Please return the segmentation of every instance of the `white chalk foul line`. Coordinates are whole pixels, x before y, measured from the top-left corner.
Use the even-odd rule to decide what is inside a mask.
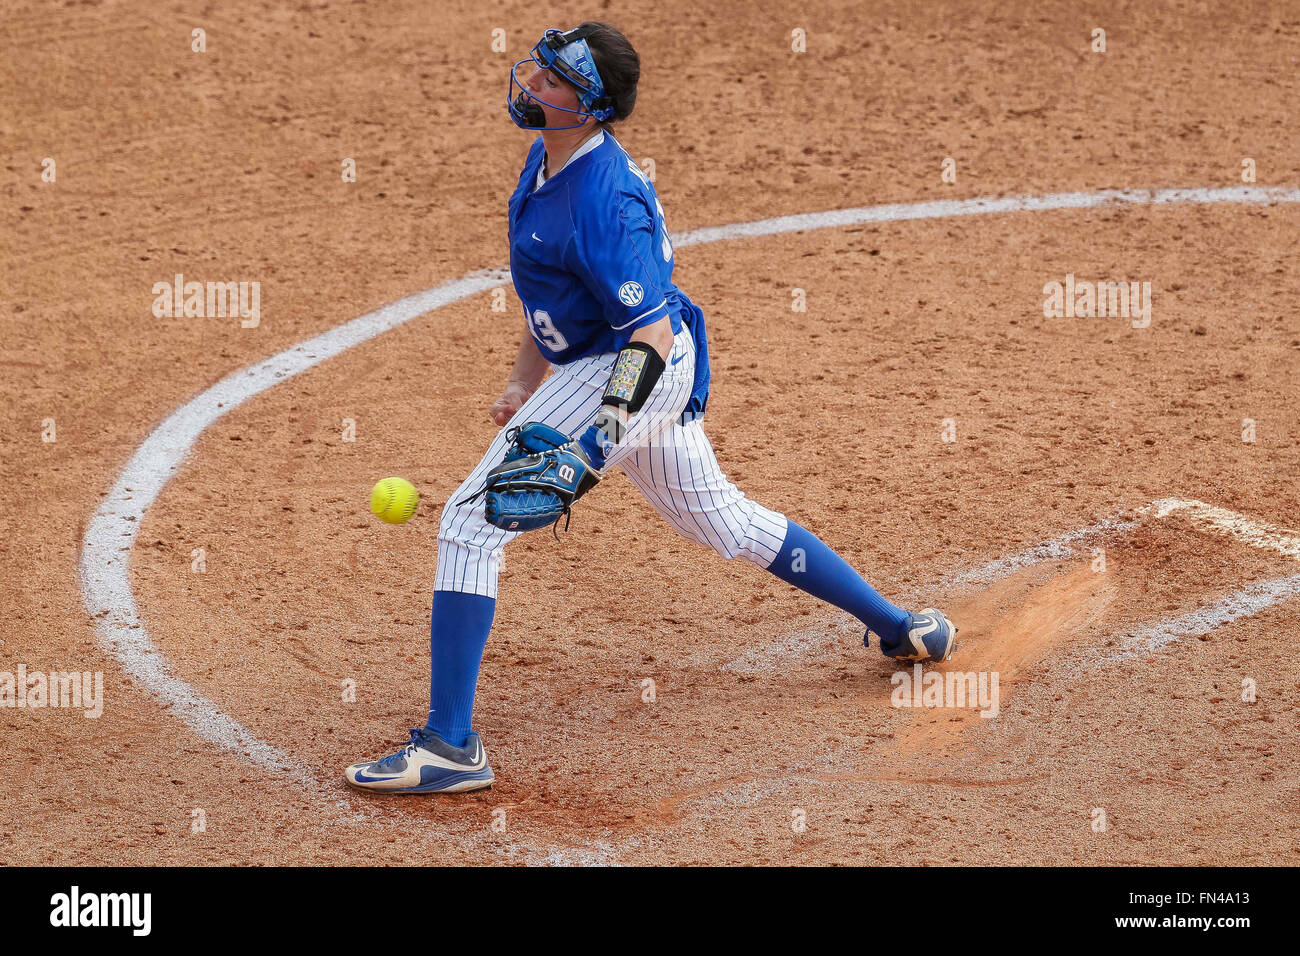
[[[1229,536],[1251,547],[1274,551],[1300,561],[1300,532],[1278,527],[1195,499],[1169,498],[1153,502],[1151,507],[1158,518],[1179,512],[1197,527]]]
[[[1083,547],[1102,539],[1134,528],[1147,518],[1148,507],[1137,510],[1133,516],[1124,516],[1102,519],[1087,526],[1064,533],[1038,545],[1008,556],[991,560],[973,569],[958,574],[943,585],[945,589],[961,588],[972,585],[987,585],[1027,568],[1047,561],[1072,557]]]
[[[85,533],[81,564],[81,583],[84,602],[96,624],[100,647],[117,659],[126,673],[172,710],[202,738],[244,756],[269,769],[287,772],[307,783],[315,777],[292,757],[264,743],[184,681],[168,672],[164,661],[140,619],[127,573],[131,548],[148,509],[206,428],[247,399],[294,375],[424,313],[500,284],[509,275],[498,270],[472,275],[420,293],[346,323],[224,379],[180,407],[149,435],[125,466],[114,487],[97,510]]]
[[[1252,204],[1300,202],[1300,190],[1284,187],[1226,187],[1216,188],[1137,190],[1113,190],[958,200],[938,200],[916,203],[880,205],[779,217],[744,223],[699,229],[673,238],[675,247],[748,237],[758,237],[790,232],[873,223],[945,218],[962,216],[1088,208],[1119,204],[1222,203]]]
[[[1204,635],[1221,626],[1255,614],[1300,594],[1300,574],[1255,583],[1228,595],[1208,606],[1152,625],[1126,640],[1121,650],[1107,656],[1106,660],[1121,660],[1157,650],[1181,638]],[[1230,537],[1247,546],[1275,552],[1300,562],[1300,533],[1194,499],[1168,498],[1152,502],[1150,512],[1157,519],[1180,513],[1196,528]]]
[[[1293,575],[1256,583],[1224,597],[1209,606],[1155,624],[1125,640],[1122,649],[1107,656],[1104,660],[1122,660],[1157,650],[1181,638],[1207,634],[1218,627],[1255,614],[1300,594],[1300,575]]]
[[[1072,557],[1100,541],[1136,528],[1145,521],[1182,513],[1198,529],[1229,536],[1248,546],[1273,551],[1300,561],[1300,534],[1196,499],[1166,498],[1061,534],[1025,550],[994,559],[940,581],[926,591],[948,592],[976,586],[985,587],[1038,564]],[[1253,585],[1223,598],[1213,606],[1158,623],[1126,643],[1126,651],[1106,657],[1107,661],[1133,656],[1131,646],[1158,648],[1180,637],[1201,635],[1219,626],[1260,611],[1300,592],[1300,577],[1286,577]],[[779,642],[752,649],[720,666],[722,670],[753,674],[772,670],[792,660],[840,643],[844,634],[828,634],[831,625],[821,625],[792,633]],[[911,603],[924,603],[919,595],[907,595]],[[855,621],[846,631],[861,630]]]
[[[1100,520],[1084,527],[1065,533],[1024,551],[990,561],[971,570],[960,573],[944,583],[944,587],[959,587],[972,584],[986,585],[1027,567],[1049,560],[1069,557],[1096,541],[1134,528],[1149,518],[1162,519],[1179,512],[1200,529],[1230,536],[1249,546],[1273,551],[1300,560],[1300,532],[1290,530],[1194,499],[1172,497],[1153,501],[1126,514]]]
[[[136,450],[87,527],[81,558],[81,585],[84,603],[96,625],[99,645],[156,699],[168,706],[200,737],[270,769],[288,773],[311,785],[320,784],[315,775],[292,756],[264,743],[184,681],[170,673],[140,618],[129,581],[128,564],[135,537],[148,509],[190,451],[200,434],[228,411],[278,383],[423,314],[504,283],[510,277],[505,269],[477,272],[410,296],[353,320],[223,379],[173,412]],[[965,216],[1099,207],[1117,204],[1223,203],[1258,204],[1300,202],[1300,189],[1276,187],[1231,187],[1218,189],[1116,190],[882,205],[797,215],[696,230],[673,238],[676,247],[720,241],[862,224]]]

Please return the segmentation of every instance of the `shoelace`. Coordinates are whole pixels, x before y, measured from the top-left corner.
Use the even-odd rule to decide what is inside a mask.
[[[412,728],[408,730],[409,736],[408,742],[396,752],[376,762],[376,767],[386,769],[388,765],[399,759],[407,756],[409,751],[422,743],[423,730]]]

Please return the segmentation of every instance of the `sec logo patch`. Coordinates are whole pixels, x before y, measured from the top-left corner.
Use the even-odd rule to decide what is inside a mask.
[[[620,286],[618,290],[618,296],[621,302],[630,307],[638,306],[643,300],[643,290],[639,283],[632,281],[627,281]]]

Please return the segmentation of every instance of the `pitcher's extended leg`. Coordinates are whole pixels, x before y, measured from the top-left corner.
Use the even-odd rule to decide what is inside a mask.
[[[830,547],[802,526],[746,497],[722,472],[713,449],[698,420],[666,431],[660,440],[637,450],[620,464],[632,482],[681,535],[713,549],[726,558],[742,557],[820,599],[854,615],[879,636],[883,654],[908,659],[945,658],[951,649],[951,622],[931,620],[928,611],[913,616],[884,598]],[[918,649],[911,637],[918,629],[934,636]]]

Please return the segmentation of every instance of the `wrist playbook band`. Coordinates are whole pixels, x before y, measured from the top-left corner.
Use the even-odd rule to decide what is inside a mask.
[[[602,404],[616,406],[630,414],[640,410],[665,370],[665,362],[654,348],[643,342],[631,342],[621,350],[616,359],[603,395]]]

